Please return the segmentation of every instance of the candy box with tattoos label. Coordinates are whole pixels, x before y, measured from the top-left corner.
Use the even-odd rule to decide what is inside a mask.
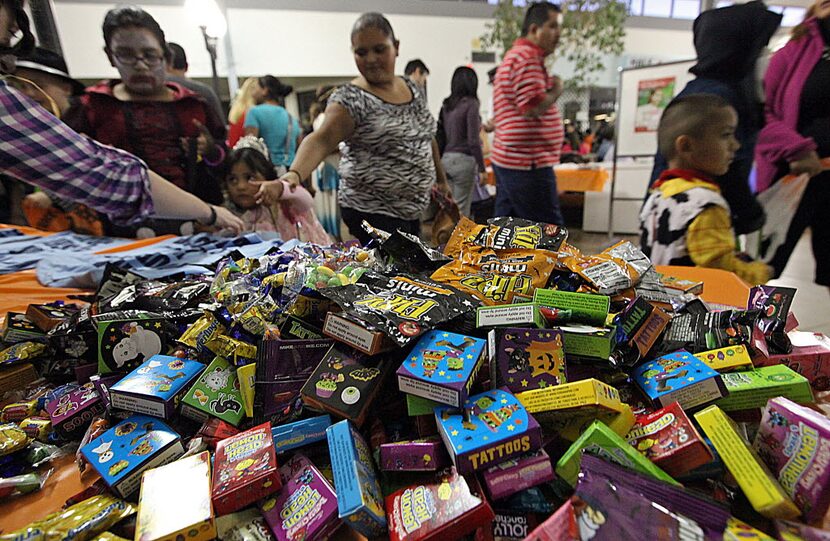
[[[483,362],[486,342],[477,338],[441,331],[429,331],[422,336],[405,360],[397,372],[399,388],[402,392],[411,394],[453,406],[459,407],[469,395],[470,389]]]
[[[785,398],[778,397],[769,401],[763,415],[760,427],[754,442],[754,448],[778,480],[782,487],[800,509],[807,522],[814,523],[824,516],[830,503],[830,419],[812,410],[799,405]]]
[[[465,474],[490,467],[518,455],[541,449],[541,430],[539,425],[515,396],[504,388],[471,396],[460,408],[440,407],[435,409],[435,416],[441,436],[459,473]]]
[[[217,514],[222,515],[236,511],[254,502],[279,490],[282,485],[278,469],[270,424],[266,423],[219,441],[216,446],[214,462],[212,500]]]
[[[625,438],[634,448],[672,476],[678,476],[712,461],[714,457],[678,403],[675,402],[653,413],[637,416],[636,423]]]
[[[554,329],[537,329],[508,328],[491,330],[488,336],[488,348],[492,388],[505,385],[511,392],[517,393],[566,383],[565,358],[562,333]]]
[[[487,501],[476,492],[477,486],[472,490],[465,479],[452,468],[447,468],[421,484],[413,485],[397,491],[386,497],[386,504],[389,515],[389,538],[393,541],[451,540],[458,539],[493,520],[494,513]]]
[[[326,430],[332,470],[337,497],[338,515],[353,529],[367,537],[385,536],[387,531],[387,517],[384,508],[383,496],[374,467],[370,450],[365,440],[354,428],[350,421],[345,420],[332,425]]]
[[[125,498],[134,493],[140,486],[141,474],[146,470],[172,462],[185,452],[179,435],[158,418],[136,414],[121,422],[100,436],[81,448],[81,452],[89,463],[101,476],[106,484],[119,496]]]
[[[94,383],[86,383],[78,389],[50,402],[46,405],[46,410],[50,417],[54,429],[63,437],[69,439],[78,438],[82,436],[94,417],[104,412],[105,405],[95,388]]]
[[[216,538],[216,528],[210,496],[210,453],[205,451],[163,466],[149,470],[143,474],[142,480],[135,540],[140,541],[174,541],[178,539],[186,539],[190,541],[208,541]]]
[[[259,507],[268,525],[278,541],[290,541],[304,539],[325,539],[341,525],[341,521],[338,517],[337,497],[332,487],[310,460],[301,454],[298,454],[279,468],[283,486],[280,491],[260,502]]]
[[[683,410],[707,404],[727,395],[721,375],[691,354],[682,349],[641,364],[635,369],[633,375],[635,382],[651,401],[655,407],[663,407],[673,402],[679,402]]]
[[[204,370],[205,366],[197,361],[170,356],[156,355],[145,362],[138,368],[110,387],[110,399],[113,408],[160,417],[166,419],[172,418],[180,400],[190,385]]]
[[[222,357],[216,357],[208,366],[186,394],[182,402],[181,415],[199,422],[204,422],[211,416],[221,419],[237,427],[244,415],[241,391],[236,369]]]

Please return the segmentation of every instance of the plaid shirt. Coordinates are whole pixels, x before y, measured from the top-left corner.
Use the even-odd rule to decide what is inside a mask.
[[[128,153],[99,143],[75,132],[33,101],[0,81],[0,172],[54,194],[61,198],[84,204],[106,215],[115,223],[128,223],[136,221],[152,213],[153,209],[147,165],[138,158]]]

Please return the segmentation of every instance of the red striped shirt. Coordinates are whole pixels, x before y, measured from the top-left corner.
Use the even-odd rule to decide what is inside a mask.
[[[544,62],[545,54],[542,48],[524,38],[519,38],[505,56],[497,71],[494,84],[495,135],[491,158],[496,165],[512,169],[527,169],[553,166],[558,163],[564,138],[564,131],[561,116],[555,103],[538,118],[527,118],[523,114],[538,104],[553,85],[553,81],[545,68]]]

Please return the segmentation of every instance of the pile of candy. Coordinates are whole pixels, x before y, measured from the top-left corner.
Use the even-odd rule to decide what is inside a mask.
[[[40,490],[59,457],[73,452],[82,475],[98,479],[58,512],[0,539],[171,539],[284,540],[342,538],[544,540],[633,539],[821,539],[830,500],[830,422],[815,401],[830,385],[830,339],[799,331],[790,307],[795,289],[758,285],[750,290],[746,307],[713,306],[698,298],[706,284],[662,277],[631,242],[619,242],[599,254],[587,255],[568,243],[565,228],[501,217],[481,226],[462,218],[442,254],[406,233],[371,230],[377,239],[368,247],[304,245],[251,260],[231,252],[208,276],[154,281],[111,266],[88,306],[57,303],[30,306],[25,314],[7,313],[1,333],[0,501]]]

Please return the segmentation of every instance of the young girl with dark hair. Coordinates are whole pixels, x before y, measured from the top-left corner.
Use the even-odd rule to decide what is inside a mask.
[[[262,182],[274,180],[279,176],[268,157],[268,150],[263,140],[252,136],[246,136],[241,138],[230,154],[227,161],[228,172],[226,183],[230,201],[228,206],[241,217],[246,231],[266,232],[271,231],[279,233],[283,241],[298,239],[323,245],[329,245],[331,240],[317,219],[313,209],[313,198],[305,188],[299,187],[293,191],[289,190],[287,181],[278,183],[277,189],[279,193],[274,204],[263,204],[256,196]]]

